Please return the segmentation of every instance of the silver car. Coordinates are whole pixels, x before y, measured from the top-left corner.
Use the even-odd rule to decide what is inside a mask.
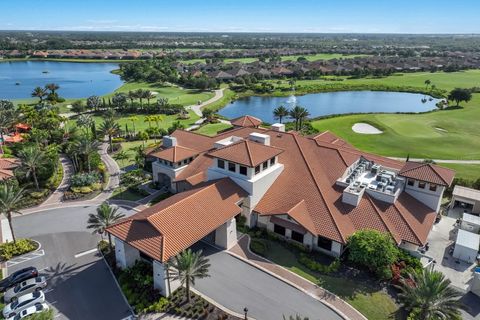
[[[4,301],[7,303],[17,300],[20,296],[37,291],[41,290],[47,286],[47,279],[43,276],[38,277],[26,280],[8,289],[5,293],[4,297]]]
[[[5,306],[3,310],[3,314],[4,318],[12,317],[14,316],[23,310],[31,306],[36,304],[45,302],[45,296],[43,291],[36,291],[31,293],[20,296],[17,300],[12,302]]]
[[[8,320],[18,320],[23,319],[31,315],[49,310],[49,306],[45,303],[38,303],[34,305],[27,308],[23,310],[18,314],[12,317],[5,319]]]

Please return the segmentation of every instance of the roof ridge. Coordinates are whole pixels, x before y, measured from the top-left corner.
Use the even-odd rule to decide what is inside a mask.
[[[323,200],[326,207],[332,219],[339,234],[341,239],[345,242],[346,240],[341,231],[338,225],[338,223],[331,211],[331,210],[328,204],[316,179],[311,168],[299,143],[296,135],[292,135],[297,146],[303,159],[314,182],[318,190],[320,195]]]
[[[250,166],[253,166],[254,162],[253,157],[252,159],[253,154],[252,156],[248,141],[246,140],[244,140],[245,145],[247,150],[247,154],[250,162]]]
[[[434,172],[437,176],[438,177],[447,185],[448,185],[448,182],[446,181],[445,180],[442,176],[442,175],[439,174],[436,169],[433,165],[434,164],[427,163],[427,164]]]
[[[395,231],[395,233],[397,236],[397,237],[401,238],[396,229],[391,230],[393,229],[391,227],[388,223],[387,225],[385,218],[382,215],[378,208],[371,197],[367,194],[367,197],[366,197],[373,207],[375,212],[376,212],[385,226],[389,231],[393,238],[394,232],[392,231]]]
[[[404,216],[403,211],[398,208],[397,203],[396,201],[393,205],[393,206],[397,211],[401,217],[405,222],[408,227],[415,236],[419,242],[420,243],[422,243],[420,239],[420,238],[415,230],[410,224]]]

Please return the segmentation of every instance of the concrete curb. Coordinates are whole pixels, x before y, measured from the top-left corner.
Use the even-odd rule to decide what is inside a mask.
[[[191,288],[191,291],[203,298],[205,300],[214,305],[226,313],[239,318],[242,319],[244,319],[244,315],[233,311],[225,307],[209,297],[200,292],[194,288]],[[253,320],[257,320],[254,318],[249,316],[248,319]]]
[[[352,320],[346,316],[343,312],[339,310],[328,302],[309,292],[300,286],[257,264],[227,249],[226,252],[234,257],[247,263],[268,274],[278,279],[310,296],[316,300],[322,303],[346,320]],[[245,234],[237,240],[238,241],[244,237],[248,237],[248,244],[247,249],[249,253],[265,261],[277,266],[282,269],[303,280],[308,282],[316,287],[320,287],[316,284],[304,278],[299,276],[291,271],[267,259],[256,254],[250,250],[250,244],[251,238]],[[331,292],[323,288],[322,289],[330,295],[342,301],[353,309],[356,310],[355,308],[339,297]],[[366,317],[357,310],[358,314],[366,320],[368,320]]]
[[[16,258],[20,258],[23,256],[39,251],[42,247],[41,243],[39,241],[32,239],[28,239],[30,240],[36,243],[37,243],[38,247],[36,249],[18,256],[12,257],[13,258],[2,262],[3,264],[2,270],[3,274],[4,278],[5,277],[8,275],[8,271],[7,262],[11,260]]]

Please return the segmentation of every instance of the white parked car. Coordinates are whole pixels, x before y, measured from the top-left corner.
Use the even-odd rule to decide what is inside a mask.
[[[38,303],[23,310],[18,314],[5,320],[18,320],[23,319],[28,316],[32,315],[36,313],[41,313],[41,312],[49,310],[48,304],[44,303]]]
[[[45,302],[45,296],[43,291],[36,291],[31,293],[20,296],[17,300],[12,302],[5,306],[3,310],[3,314],[4,318],[12,317],[20,312],[25,309],[36,304],[40,303],[40,304]]]
[[[17,300],[20,296],[37,291],[41,290],[47,286],[47,279],[43,276],[38,277],[26,280],[8,289],[5,293],[4,297],[4,301],[7,303]]]

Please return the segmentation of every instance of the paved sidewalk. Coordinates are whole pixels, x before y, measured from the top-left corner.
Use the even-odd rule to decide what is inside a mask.
[[[219,89],[214,91],[215,95],[210,99],[200,104],[188,106],[185,107],[185,109],[189,109],[193,111],[196,114],[201,117],[203,116],[201,109],[207,105],[217,101],[223,98],[223,93],[224,89]]]
[[[480,164],[480,160],[464,160],[446,159],[433,159],[434,162],[441,164],[441,163],[460,164]],[[418,162],[422,162],[427,159],[413,158],[411,158],[408,160]],[[402,161],[406,161],[406,158],[390,157],[389,156],[390,159]]]
[[[267,272],[294,286],[324,302],[343,314],[347,318],[351,320],[367,320],[364,316],[350,305],[339,297],[328,291],[276,264],[251,252],[249,249],[250,236],[244,234],[240,239],[236,245],[230,249],[228,251]]]
[[[63,168],[63,176],[62,180],[60,184],[54,192],[41,204],[37,207],[43,207],[58,204],[63,202],[64,193],[69,190],[72,175],[74,174],[74,170],[73,165],[70,159],[64,154],[59,155],[60,161]]]

